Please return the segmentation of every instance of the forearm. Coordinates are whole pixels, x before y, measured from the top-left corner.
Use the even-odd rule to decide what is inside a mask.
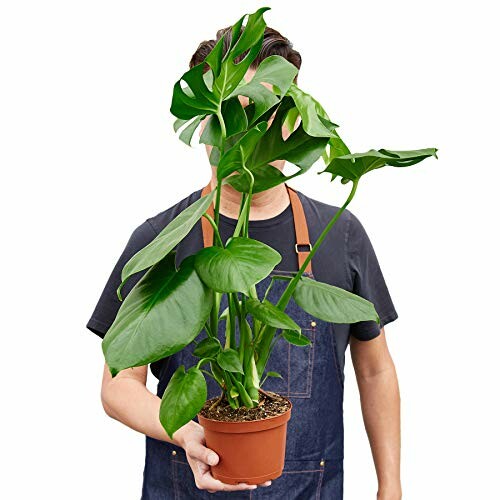
[[[400,447],[401,443],[400,430],[400,397],[397,376],[392,361],[388,366],[372,374],[357,374],[363,417],[373,456],[379,484],[379,498],[388,499],[397,499],[401,497],[400,467]]]
[[[137,379],[121,373],[117,376],[102,383],[101,398],[104,409],[108,415],[135,430],[150,437],[182,446],[184,435],[190,428],[199,425],[195,422],[191,421],[176,432],[173,440],[169,437],[160,422],[159,417],[159,412],[161,401],[159,397],[149,391],[143,382]]]

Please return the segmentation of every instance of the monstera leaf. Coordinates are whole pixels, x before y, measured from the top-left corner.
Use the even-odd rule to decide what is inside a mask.
[[[246,115],[237,95],[247,95],[253,102],[253,122],[279,101],[279,97],[259,82],[267,82],[282,95],[286,93],[297,73],[298,69],[281,56],[272,56],[265,59],[259,64],[254,77],[249,83],[245,82],[244,77],[262,47],[264,30],[266,25],[262,15],[270,8],[264,7],[249,16],[244,28],[243,22],[247,15],[243,16],[232,26],[230,44],[227,52],[223,55],[224,43],[222,36],[204,61],[187,71],[176,83],[174,87],[170,111],[178,118],[174,125],[175,132],[185,125],[180,137],[186,144],[190,144],[193,135],[201,120],[208,115],[217,115],[218,119],[210,118],[207,124],[208,130],[201,135],[200,142],[213,145],[221,149],[223,137],[229,137],[246,129],[248,125]],[[235,64],[234,59],[246,52],[246,56],[239,62]],[[226,130],[221,131],[221,119]],[[182,86],[181,82],[185,82],[186,86]],[[210,69],[205,71],[207,64]]]
[[[266,132],[267,128],[267,122],[261,122],[251,129],[233,145],[230,149],[225,152],[220,159],[217,170],[217,174],[218,180],[222,180],[236,170],[243,168],[258,142]]]
[[[288,115],[295,106],[294,100],[289,96],[285,96],[277,107],[275,116],[270,126],[255,146],[245,165],[247,169],[256,174],[258,181],[254,188],[254,192],[262,191],[303,173],[309,169],[323,153],[330,138],[336,135],[335,129],[336,125],[325,118],[318,118],[324,126],[322,133],[330,133],[327,135],[318,137],[309,135],[304,128],[303,120],[296,130],[284,141],[282,127]],[[278,174],[269,168],[269,163],[282,158],[300,168],[297,172],[288,176]],[[233,171],[238,170],[239,176],[227,181],[239,191],[248,192],[250,185],[249,176],[243,170],[243,163],[239,169],[233,163]]]
[[[404,167],[416,164],[431,156],[436,156],[437,148],[426,148],[426,149],[403,151],[392,151],[384,149],[377,150],[373,150],[363,153],[348,154],[334,158],[324,170],[319,173],[327,172],[331,174],[333,180],[337,177],[341,177],[343,183],[359,180],[362,176],[368,172],[388,165],[396,167]]]
[[[273,55],[266,58],[261,62],[254,75],[251,81],[236,88],[232,95],[243,95],[249,97],[255,104],[250,125],[254,123],[267,111],[280,101],[274,92],[265,87],[261,82],[271,83],[282,96],[286,95],[292,83],[298,72],[297,68],[284,58],[278,55]]]
[[[187,345],[198,335],[209,316],[213,301],[213,295],[200,279],[194,268],[194,256],[187,257],[181,264],[179,271],[175,270],[175,255],[171,253],[148,271],[127,296],[122,304],[114,321],[104,338],[102,346],[106,361],[113,376],[123,369],[135,366],[142,366],[178,352]]]

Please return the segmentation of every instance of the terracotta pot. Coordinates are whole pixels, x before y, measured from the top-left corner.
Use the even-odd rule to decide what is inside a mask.
[[[216,452],[219,456],[219,463],[215,466],[211,466],[211,472],[214,478],[228,484],[236,484],[242,482],[250,484],[258,484],[277,478],[282,474],[285,456],[287,423],[290,418],[292,407],[280,415],[261,420],[238,422],[228,422],[209,419],[198,413],[198,422],[204,427],[206,446]]]

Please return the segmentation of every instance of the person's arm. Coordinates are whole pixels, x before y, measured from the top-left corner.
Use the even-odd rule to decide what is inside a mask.
[[[229,485],[213,478],[210,472],[210,465],[216,465],[219,459],[218,455],[212,450],[206,447],[203,426],[192,420],[173,434],[173,441],[167,434],[159,420],[160,398],[149,391],[146,386],[148,367],[144,366],[123,370],[113,378],[106,363],[104,369],[101,390],[101,401],[106,414],[112,418],[143,434],[156,439],[169,442],[181,447],[186,451],[186,456],[194,475],[195,483],[198,488],[212,492],[219,491],[233,491],[253,489],[257,486],[244,483],[236,485]],[[272,483],[268,481],[261,486],[268,486]]]
[[[350,349],[360,395],[363,417],[373,456],[379,485],[377,500],[400,500],[402,495],[400,476],[400,448],[401,444],[400,425],[400,397],[397,376],[394,364],[389,352],[383,327],[379,336],[367,341],[359,340],[354,337],[350,338]]]

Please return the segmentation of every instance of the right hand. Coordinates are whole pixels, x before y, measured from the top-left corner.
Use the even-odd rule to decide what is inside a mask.
[[[197,423],[193,421],[177,431],[175,438],[186,452],[186,456],[194,476],[196,487],[202,490],[206,490],[211,493],[219,491],[230,491],[251,490],[257,488],[257,485],[251,485],[244,483],[239,483],[235,485],[224,483],[214,478],[210,472],[210,466],[216,465],[219,460],[219,456],[212,450],[206,447],[204,431],[203,427]],[[270,486],[273,482],[267,481],[258,486]]]

